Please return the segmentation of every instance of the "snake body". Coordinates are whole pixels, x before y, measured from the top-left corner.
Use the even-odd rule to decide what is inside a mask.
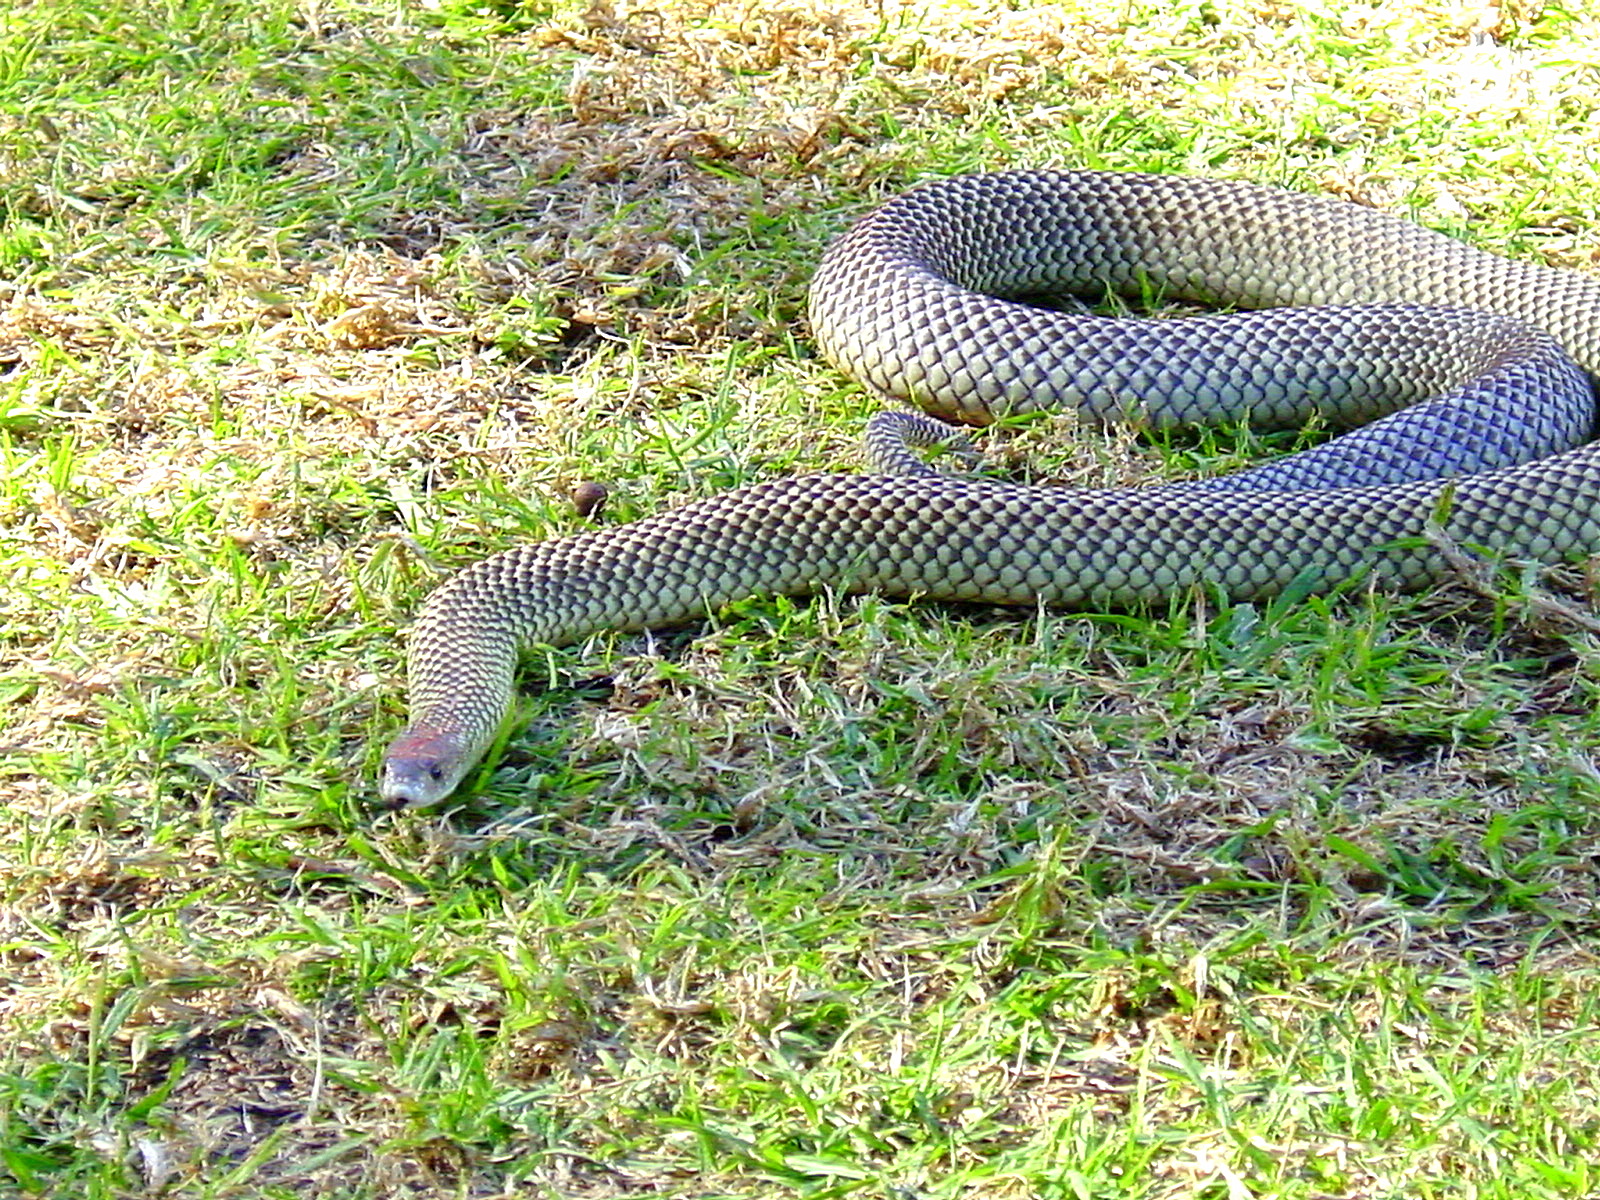
[[[1315,450],[1221,479],[1129,491],[1037,488],[953,475],[823,475],[758,484],[614,529],[515,547],[469,567],[432,593],[412,629],[409,654],[411,723],[385,754],[380,790],[392,804],[427,804],[446,797],[481,755],[509,707],[521,647],[572,642],[600,629],[636,629],[689,620],[750,594],[869,591],[937,599],[1100,607],[1136,605],[1202,585],[1239,600],[1269,596],[1300,579],[1327,588],[1366,572],[1382,587],[1421,588],[1450,569],[1441,540],[1535,561],[1600,550],[1600,446],[1584,446],[1596,419],[1591,381],[1600,371],[1600,282],[1578,273],[1511,261],[1356,205],[1236,182],[1088,172],[1019,172],[957,178],[912,191],[871,214],[829,248],[810,289],[812,333],[829,359],[876,391],[951,420],[982,424],[1008,412],[1070,405],[1094,418],[1169,423],[1247,418],[1271,426],[1303,423],[1313,412],[1340,426],[1371,422]],[[1087,316],[1033,307],[1017,299],[1038,294],[1151,294],[1257,310],[1176,320]]]

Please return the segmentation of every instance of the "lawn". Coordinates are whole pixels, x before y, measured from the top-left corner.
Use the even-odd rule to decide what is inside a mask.
[[[403,630],[446,574],[508,544],[622,522],[761,479],[859,468],[861,427],[878,402],[816,355],[804,323],[804,287],[825,245],[855,217],[921,179],[1049,164],[1236,177],[1354,199],[1512,256],[1600,271],[1600,15],[1582,5],[1120,0],[994,5],[462,0],[12,0],[0,28],[0,1195],[64,1197],[755,1197],[1519,1200],[1600,1195],[1600,786],[1594,569],[1503,564],[1419,597],[1370,591],[1252,605],[1187,594],[1154,611],[1063,614],[839,597],[745,600],[691,627],[538,651],[505,743],[446,808],[392,812],[377,804],[376,762],[405,719]],[[1228,469],[1298,443],[1241,429],[1140,436],[1060,419],[1003,427],[981,438],[989,470],[1045,484],[1120,486]],[[604,513],[580,516],[572,489],[602,483]]]

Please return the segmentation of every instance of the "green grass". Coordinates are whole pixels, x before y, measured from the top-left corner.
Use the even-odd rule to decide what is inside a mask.
[[[699,627],[542,652],[530,660],[521,723],[448,812],[377,811],[372,769],[403,720],[403,625],[441,574],[513,541],[581,530],[569,488],[603,481],[611,524],[763,478],[852,467],[869,399],[814,355],[802,324],[804,285],[825,243],[857,213],[923,177],[1045,163],[1236,176],[1357,198],[1504,252],[1593,269],[1600,77],[1595,14],[1559,4],[1477,12],[1417,5],[1172,3],[834,8],[331,3],[44,0],[0,13],[0,837],[0,1193],[60,1197],[569,1197],[1554,1198],[1596,1194],[1596,657],[1591,571],[1502,572],[1419,598],[1366,593],[1238,606],[1188,596],[1156,611],[1065,615],[837,598],[744,601]],[[1044,482],[1114,486],[1231,466],[1294,441],[1236,431],[1142,439],[1036,420],[985,441],[1001,468]]]

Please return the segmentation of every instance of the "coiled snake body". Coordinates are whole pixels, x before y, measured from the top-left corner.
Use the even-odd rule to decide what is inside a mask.
[[[915,190],[870,215],[829,249],[810,289],[813,334],[828,358],[875,390],[951,420],[983,424],[1006,412],[1071,405],[1094,417],[1164,424],[1240,418],[1277,426],[1303,423],[1313,411],[1342,426],[1370,422],[1322,447],[1223,479],[1129,491],[1036,488],[961,476],[825,475],[762,483],[618,528],[513,548],[468,568],[431,594],[412,630],[409,657],[411,724],[386,752],[380,788],[390,803],[427,804],[446,797],[481,755],[508,710],[520,647],[571,642],[602,628],[635,629],[688,620],[747,595],[831,590],[998,603],[1129,606],[1202,585],[1238,600],[1271,595],[1299,578],[1326,588],[1366,571],[1382,586],[1421,588],[1449,569],[1440,540],[1541,561],[1600,549],[1600,446],[1583,446],[1596,420],[1591,380],[1600,370],[1600,282],[1577,273],[1509,261],[1360,206],[1236,182],[1087,172],[1017,172],[954,179]],[[1016,296],[1111,293],[1182,298],[1258,311],[1172,320],[1095,317],[1031,307]]]

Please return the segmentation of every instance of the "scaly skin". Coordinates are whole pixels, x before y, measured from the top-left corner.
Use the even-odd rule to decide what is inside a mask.
[[[380,790],[390,804],[433,804],[447,797],[481,756],[510,706],[518,651],[531,644],[568,644],[600,629],[638,629],[693,620],[743,596],[828,590],[1001,603],[1122,608],[1202,587],[1237,600],[1270,596],[1298,579],[1326,589],[1365,572],[1386,588],[1423,588],[1449,569],[1433,535],[1498,554],[1545,561],[1600,550],[1600,448],[1581,446],[1595,423],[1591,377],[1600,365],[1600,283],[1575,273],[1511,262],[1360,207],[1231,182],[1086,173],[1020,173],[952,180],[913,192],[871,215],[830,249],[811,289],[812,329],[829,358],[873,388],[951,419],[983,424],[1006,411],[1073,405],[1100,419],[1130,416],[1160,424],[1244,416],[1290,425],[1315,411],[1340,424],[1383,418],[1314,451],[1225,479],[1130,492],[1041,489],[952,476],[825,475],[760,484],[615,529],[516,547],[470,567],[429,596],[409,642],[411,724],[385,753]],[[1031,308],[982,293],[1137,291],[1153,284],[1171,295],[1244,306],[1365,304],[1179,320],[1110,320]]]

